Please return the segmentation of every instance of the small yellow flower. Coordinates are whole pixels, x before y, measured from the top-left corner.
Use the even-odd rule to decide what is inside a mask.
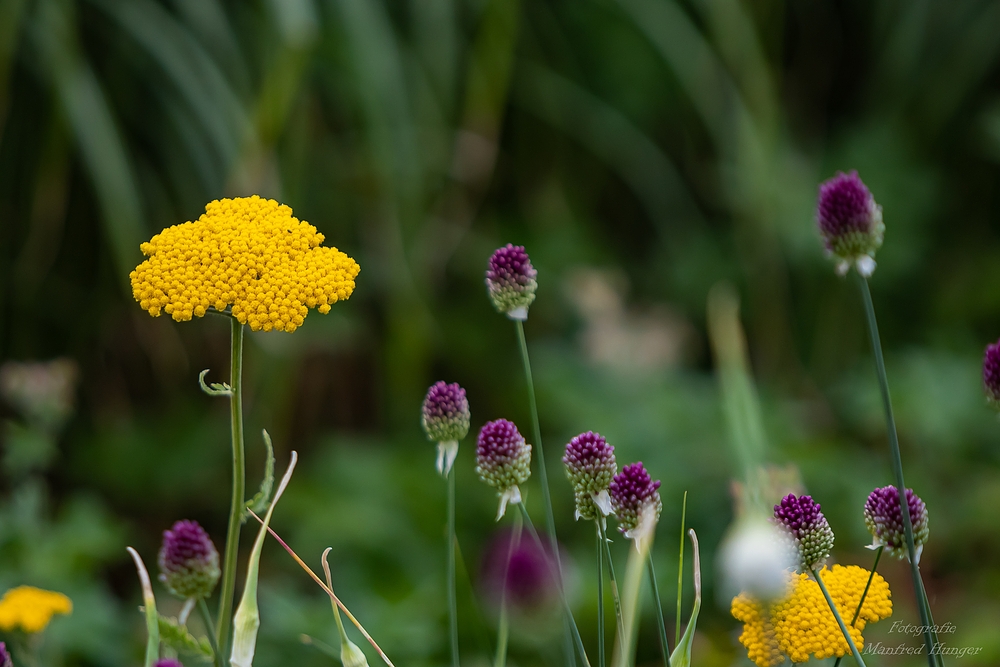
[[[818,584],[803,573],[793,578],[789,595],[777,603],[766,605],[742,594],[733,599],[731,614],[745,625],[740,641],[748,649],[748,657],[760,667],[772,667],[784,661],[786,656],[794,663],[805,663],[811,656],[820,659],[843,656],[850,650]],[[850,623],[871,572],[856,566],[835,565],[830,569],[824,568],[820,574],[845,623]],[[864,641],[861,633],[867,623],[887,618],[893,613],[888,583],[876,572],[856,623],[847,627],[857,648],[863,649]]]
[[[72,610],[72,602],[68,597],[58,592],[48,591],[29,586],[21,586],[7,591],[0,601],[0,629],[7,631],[19,628],[28,633],[37,633],[44,630],[54,614],[69,614]]]
[[[230,306],[233,317],[253,330],[277,330],[291,332],[302,324],[311,307],[325,314],[333,303],[350,297],[360,268],[352,258],[335,248],[320,246],[324,238],[312,224],[293,218],[291,208],[256,196],[246,198],[224,199],[209,203],[204,214],[196,221],[168,227],[140,247],[147,258],[130,275],[134,299],[153,317],[165,312],[178,322],[202,316],[212,307],[221,312]]]

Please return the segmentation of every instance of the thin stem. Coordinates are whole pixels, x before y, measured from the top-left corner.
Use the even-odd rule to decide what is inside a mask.
[[[685,534],[686,512],[687,492],[685,489],[682,505],[682,511],[681,526],[679,546],[678,577],[677,594],[676,613],[675,646],[680,643],[681,631],[682,596],[683,584],[683,573]]]
[[[198,610],[205,626],[208,639],[214,655],[214,664],[218,667],[225,667],[224,658],[219,651],[216,638],[213,631],[215,625],[211,617],[205,598],[199,598],[197,605]]]
[[[505,667],[509,635],[509,620],[507,608],[507,597],[508,579],[512,557],[514,552],[519,546],[522,524],[519,514],[515,522],[515,526],[508,545],[508,550],[504,566],[504,572],[502,580],[499,623],[496,655],[494,663],[495,667]]]
[[[866,667],[866,666],[844,622],[824,583],[816,570],[812,568],[811,572],[814,578],[817,582],[836,620],[851,651],[856,663],[860,667]]]
[[[669,648],[667,640],[665,622],[652,558],[652,551],[651,549],[647,559],[647,567],[652,589],[657,617],[657,621],[662,654],[664,661],[664,667],[669,667]]]
[[[875,560],[867,582],[859,601],[858,605],[851,621],[852,628],[859,618],[865,600],[876,571],[879,562],[885,546],[880,546],[876,551]],[[834,664],[834,667],[839,667],[844,656],[839,656]]]
[[[606,532],[606,526],[602,525],[599,528],[608,565],[610,579],[615,610],[619,641],[619,647],[624,655],[624,648],[620,643],[624,638],[624,626],[620,595],[618,587],[608,540]]]
[[[573,639],[580,657],[586,667],[590,667],[590,663],[588,658],[576,623],[566,598],[561,579],[547,558],[545,563],[549,564],[550,574],[557,583],[557,587],[567,621],[570,625]],[[544,546],[534,526],[523,502],[517,504],[520,509],[526,525],[530,533],[538,546],[544,550]]]
[[[217,623],[216,642],[221,651],[227,652],[229,647],[232,607],[235,594],[235,586],[242,512],[245,504],[245,462],[242,409],[242,391],[243,327],[237,319],[231,318],[231,424],[233,467],[233,477],[231,507],[226,541],[224,565]]]
[[[606,658],[605,641],[604,577],[602,539],[600,527],[601,518],[595,519],[596,529],[597,583],[597,595],[598,649],[599,667],[605,667]]]
[[[875,360],[882,401],[886,417],[893,469],[899,498],[908,558],[915,595],[918,601],[918,610],[924,630],[924,639],[928,652],[927,656],[930,667],[935,667],[934,643],[931,631],[932,624],[929,614],[929,603],[927,602],[917,561],[912,525],[907,498],[896,426],[894,419],[882,350],[870,289],[866,278],[859,276],[870,340]]]
[[[452,667],[460,667],[459,652],[456,580],[455,545],[456,536],[455,523],[455,469],[453,465],[448,475],[448,487],[447,530],[448,534],[447,555],[447,590],[449,609],[449,623]]]

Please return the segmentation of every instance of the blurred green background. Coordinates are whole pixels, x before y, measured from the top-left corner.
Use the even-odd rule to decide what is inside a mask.
[[[1000,426],[982,398],[979,364],[984,346],[1000,333],[1000,2],[980,0],[142,0],[0,0],[0,358],[5,361],[72,359],[78,376],[74,401],[40,417],[7,400],[0,512],[0,587],[29,583],[66,592],[77,606],[72,617],[54,619],[41,650],[46,667],[139,665],[144,637],[138,585],[124,546],[133,545],[153,567],[161,533],[179,518],[197,519],[223,545],[230,475],[227,405],[198,391],[197,372],[221,381],[228,372],[228,324],[213,316],[181,324],[146,315],[132,300],[126,276],[141,259],[138,244],[165,226],[195,219],[211,199],[257,193],[285,202],[363,267],[353,297],[294,333],[249,334],[245,376],[250,488],[264,465],[259,429],[273,435],[280,469],[294,448],[302,464],[272,524],[313,567],[329,545],[337,592],[399,665],[445,665],[444,489],[417,417],[426,386],[441,378],[468,389],[474,428],[503,415],[531,429],[513,326],[487,302],[482,276],[492,249],[507,242],[527,245],[541,285],[527,325],[560,536],[566,546],[578,619],[593,648],[592,528],[572,521],[572,499],[557,459],[570,436],[591,428],[610,438],[622,463],[641,459],[662,483],[664,504],[655,559],[672,628],[681,496],[689,490],[688,522],[701,536],[707,589],[694,659],[699,667],[745,665],[736,625],[715,585],[715,551],[734,514],[729,482],[740,475],[727,434],[706,326],[706,295],[721,280],[737,290],[764,415],[768,461],[795,465],[837,532],[836,560],[871,567],[861,509],[870,488],[891,483],[884,424],[856,284],[835,277],[813,227],[817,183],[839,170],[857,169],[884,210],[887,232],[872,286],[887,356],[908,482],[928,502],[932,535],[921,562],[937,620],[957,626],[948,645],[984,647],[959,665],[1000,665],[1000,530]],[[337,664],[299,635],[336,643],[325,595],[270,541],[262,560],[260,666]],[[480,571],[494,533],[495,494],[474,477],[472,436],[458,454],[461,641],[467,665],[489,664],[496,618],[481,594]],[[515,623],[510,658],[514,665],[560,664],[558,623]],[[917,622],[906,568],[885,562],[899,620]],[[657,664],[658,650],[649,607],[639,642],[639,664]],[[888,630],[891,620],[868,629],[867,640],[917,644]],[[918,665],[922,660],[872,658],[868,665]],[[162,611],[176,615],[179,605],[157,586]],[[541,518],[535,479],[527,502]]]

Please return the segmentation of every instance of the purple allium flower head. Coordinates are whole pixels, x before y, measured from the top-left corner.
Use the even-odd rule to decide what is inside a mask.
[[[984,386],[988,401],[996,408],[1000,411],[1000,341],[986,347],[983,364],[983,376]]]
[[[827,252],[838,260],[838,272],[844,275],[852,265],[856,265],[860,274],[868,277],[875,269],[874,254],[882,244],[885,228],[882,219],[882,210],[856,172],[852,171],[847,174],[840,172],[820,185],[817,207],[817,223]]]
[[[0,667],[12,667],[12,660],[4,642],[0,642]]]
[[[797,496],[791,493],[781,499],[779,504],[774,506],[774,518],[779,526],[783,527],[795,544],[800,567],[805,570],[811,570],[828,558],[834,543],[834,534],[821,510],[821,505],[817,503],[809,495]]]
[[[496,250],[489,261],[489,267],[486,273],[486,282],[490,298],[497,310],[515,320],[527,320],[527,308],[534,300],[537,287],[537,272],[532,266],[524,247],[509,244]]]
[[[619,525],[619,531],[629,538],[633,537],[633,531],[638,527],[640,510],[649,503],[654,508],[657,520],[663,507],[658,490],[661,484],[659,480],[653,481],[641,461],[623,467],[620,473],[614,476],[609,485],[609,490],[612,506]]]
[[[589,431],[575,437],[567,444],[563,459],[568,477],[573,487],[576,505],[576,518],[592,519],[603,518],[612,512],[608,487],[617,470],[617,466],[614,454],[614,447],[608,444],[605,438],[596,433]]]
[[[209,536],[196,521],[183,520],[176,522],[170,530],[164,531],[162,545],[158,558],[159,567],[161,571],[159,577],[171,593],[183,599],[209,597],[220,576],[219,555]]]
[[[889,554],[901,559],[907,555],[905,535],[898,490],[894,485],[874,489],[866,501],[864,509],[865,524],[873,537],[872,549],[883,546]],[[908,487],[906,494],[913,534],[917,562],[929,536],[928,515],[925,503]]]
[[[458,450],[458,442],[467,435],[470,424],[470,412],[465,390],[457,383],[448,384],[440,380],[429,388],[422,407],[422,424],[428,439],[438,443],[437,470],[446,477],[451,468]]]
[[[553,604],[558,600],[556,583],[553,577],[556,565],[549,551],[527,535],[508,530],[501,533],[492,540],[487,550],[483,565],[482,576],[486,597],[499,607],[502,600],[513,609],[524,614],[529,614]]]
[[[477,444],[477,460],[476,471],[482,480],[497,489],[501,496],[497,520],[504,515],[507,502],[518,503],[521,499],[518,485],[527,481],[530,475],[531,445],[525,442],[514,423],[503,418],[485,424],[479,434]]]
[[[155,663],[155,667],[183,667],[182,663],[175,659],[168,658],[166,659],[161,659]]]

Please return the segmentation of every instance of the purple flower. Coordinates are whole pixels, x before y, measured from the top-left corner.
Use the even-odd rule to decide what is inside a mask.
[[[12,660],[4,642],[0,641],[0,667],[12,667]]]
[[[557,600],[557,587],[553,578],[555,563],[549,552],[528,536],[507,530],[503,532],[491,541],[484,560],[482,578],[487,597],[499,607],[501,600],[516,611],[527,614],[544,608]]]
[[[503,516],[508,502],[516,504],[522,501],[518,485],[526,482],[530,475],[531,445],[527,444],[513,423],[504,418],[486,423],[481,429],[477,442],[477,460],[476,471],[482,480],[497,489],[500,494],[500,502],[497,520]]]
[[[984,386],[988,400],[995,408],[1000,409],[1000,341],[986,347],[983,364],[983,378]]]
[[[865,524],[873,537],[872,549],[883,546],[889,554],[901,559],[907,554],[905,535],[898,490],[894,485],[874,489],[866,501],[864,509]],[[916,560],[919,561],[923,546],[927,541],[929,536],[928,515],[925,503],[908,487],[906,494],[914,541]]]
[[[611,503],[619,525],[619,531],[630,539],[635,536],[634,531],[638,527],[640,511],[648,505],[655,509],[655,516],[658,520],[662,507],[662,503],[658,490],[661,484],[659,480],[653,481],[641,461],[623,467],[620,473],[614,476],[609,485]]]
[[[787,531],[796,548],[800,567],[805,570],[811,570],[828,558],[834,543],[834,534],[821,510],[821,505],[817,503],[809,495],[797,496],[791,493],[781,499],[779,504],[774,506],[774,520]]]
[[[430,440],[438,443],[437,470],[446,477],[450,471],[458,450],[458,442],[467,435],[470,424],[470,412],[465,390],[457,383],[447,384],[440,380],[429,388],[422,407],[422,424],[425,432]]]
[[[155,663],[155,667],[183,667],[182,663],[175,659],[169,658],[167,659],[161,659]]]
[[[171,593],[183,599],[209,597],[220,576],[219,555],[209,536],[196,521],[183,520],[176,522],[170,530],[164,531],[162,545],[158,558],[159,567],[161,571],[159,577]]]
[[[607,516],[612,510],[608,489],[611,481],[618,470],[614,454],[614,447],[608,444],[605,438],[596,433],[589,431],[575,437],[567,444],[563,459],[568,477],[573,487],[576,505],[576,518],[592,519]]]
[[[838,261],[838,273],[845,275],[851,265],[855,265],[863,276],[869,276],[875,269],[874,254],[882,244],[884,232],[881,207],[877,205],[871,193],[858,176],[856,170],[846,174],[840,172],[820,185],[816,216],[819,230],[827,252]]]
[[[490,298],[497,310],[515,320],[527,320],[527,308],[535,298],[537,272],[532,266],[524,247],[509,244],[496,250],[489,261],[489,267],[486,273],[486,282]]]

